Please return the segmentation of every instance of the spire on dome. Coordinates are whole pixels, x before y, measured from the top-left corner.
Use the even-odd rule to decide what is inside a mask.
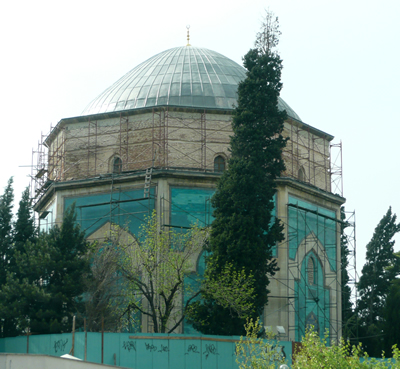
[[[188,25],[186,26],[187,30],[187,45],[185,46],[191,46],[190,43],[190,37],[189,33],[190,25]]]

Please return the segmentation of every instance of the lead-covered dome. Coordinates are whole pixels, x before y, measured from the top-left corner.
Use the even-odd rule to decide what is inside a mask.
[[[167,50],[156,55],[134,68],[102,93],[87,106],[82,114],[86,115],[148,107],[169,106],[222,109],[233,109],[233,105],[237,103],[237,91],[238,83],[245,78],[245,69],[230,59],[216,52],[207,49],[190,46],[185,46]],[[285,109],[290,117],[300,120],[298,116],[283,100],[279,99],[279,109]]]

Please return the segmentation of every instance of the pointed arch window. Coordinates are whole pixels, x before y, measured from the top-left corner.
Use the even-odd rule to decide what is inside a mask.
[[[122,169],[122,161],[119,157],[115,157],[113,160],[113,173],[121,173]]]
[[[214,162],[214,171],[217,172],[222,172],[224,171],[226,166],[225,159],[223,156],[219,155],[215,157]]]
[[[319,334],[319,324],[318,317],[313,313],[315,312],[310,312],[306,318],[306,327],[308,328],[312,328],[315,332]]]
[[[307,281],[309,285],[315,285],[316,283],[315,263],[313,258],[311,257],[310,257],[307,264]]]

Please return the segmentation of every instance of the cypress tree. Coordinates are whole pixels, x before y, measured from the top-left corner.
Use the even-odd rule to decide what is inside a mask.
[[[246,77],[238,86],[238,105],[233,112],[231,146],[231,156],[228,162],[228,168],[223,174],[218,183],[216,192],[212,199],[215,219],[212,224],[209,242],[206,275],[214,277],[223,271],[229,263],[238,271],[245,270],[246,274],[254,278],[253,318],[259,318],[268,299],[269,276],[274,275],[278,268],[275,260],[272,259],[272,248],[278,242],[283,240],[282,225],[272,214],[274,207],[274,196],[276,192],[275,180],[286,169],[281,155],[287,141],[281,135],[287,112],[278,110],[278,98],[282,87],[281,78],[282,61],[277,53],[270,49],[277,44],[277,28],[274,22],[275,28],[264,29],[262,34],[270,43],[261,42],[259,33],[255,48],[250,50],[244,57],[244,66],[247,70]],[[211,296],[203,295],[203,301],[193,303],[193,313],[190,318],[195,328],[207,334],[220,334],[225,335],[244,334],[245,319],[236,315],[230,310],[217,305]]]
[[[355,321],[354,323],[355,318],[351,300],[351,290],[348,284],[349,284],[350,278],[347,269],[349,265],[348,256],[350,255],[350,251],[348,247],[349,240],[344,230],[350,225],[345,221],[346,217],[345,209],[342,205],[341,210],[341,221],[342,219],[341,228],[341,283],[342,305],[342,333],[345,338],[352,336],[353,337],[355,333],[354,331]]]
[[[16,264],[15,255],[16,252],[23,253],[25,252],[24,244],[28,241],[34,244],[37,236],[31,201],[29,192],[29,188],[26,188],[22,194],[17,214],[17,219],[14,225],[13,234],[13,254],[10,261],[9,266],[11,271],[18,273],[18,268]]]
[[[10,271],[10,263],[13,257],[13,251],[12,210],[14,197],[13,188],[13,179],[11,176],[3,193],[0,198],[0,291],[3,289],[7,279],[7,275]],[[5,301],[1,298],[0,303],[0,308],[1,336],[4,337],[11,334],[14,334],[16,328],[14,319],[4,314]]]
[[[17,214],[17,219],[15,223],[14,230],[14,246],[15,250],[22,251],[23,245],[26,241],[34,241],[36,235],[36,231],[35,227],[31,201],[29,192],[29,188],[26,188],[22,194],[21,199],[19,203],[19,208]]]
[[[400,345],[400,283],[400,279],[396,279],[392,281],[385,305],[384,312],[384,317],[385,321],[384,326],[384,349],[388,356],[392,351],[392,346],[396,344],[398,348]]]
[[[385,302],[391,286],[391,282],[395,277],[398,270],[399,259],[394,255],[394,242],[393,238],[400,229],[400,224],[396,223],[396,214],[393,214],[390,206],[387,212],[376,227],[371,241],[367,244],[366,262],[362,269],[362,273],[357,287],[359,292],[359,298],[357,311],[359,316],[360,325],[359,330],[360,339],[369,355],[375,357],[380,357],[383,348],[384,326],[384,312]]]
[[[13,188],[13,178],[11,177],[8,182],[3,194],[0,198],[0,288],[6,281],[6,277],[9,270],[9,264],[12,257],[13,249],[12,219],[12,210],[14,197]]]

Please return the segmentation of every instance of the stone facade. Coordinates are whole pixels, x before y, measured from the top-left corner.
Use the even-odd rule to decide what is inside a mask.
[[[231,115],[225,112],[187,111],[161,108],[113,117],[103,116],[73,118],[62,120],[47,141],[49,156],[49,179],[53,181],[64,181],[82,179],[113,172],[113,160],[117,157],[121,159],[121,172],[144,170],[149,167],[160,168],[178,168],[205,171],[214,171],[214,158],[219,155],[226,159],[229,155],[229,141],[232,134],[231,125]],[[288,138],[287,146],[283,154],[287,170],[281,176],[295,178],[328,192],[331,188],[330,167],[330,146],[331,136],[314,128],[289,118],[285,123],[283,136]]]
[[[41,228],[45,229],[61,221],[66,207],[75,201],[79,220],[89,239],[98,239],[112,223],[126,224],[129,214],[135,214],[130,231],[135,234],[142,218],[152,209],[157,209],[162,225],[187,226],[195,219],[207,226],[212,220],[209,200],[220,174],[215,168],[215,158],[220,157],[224,162],[229,156],[229,142],[231,134],[231,111],[163,107],[93,115],[61,120],[45,141],[48,148],[47,183],[37,200],[35,208],[41,215]],[[313,323],[322,334],[324,329],[329,329],[331,339],[336,340],[341,336],[340,243],[339,225],[340,207],[344,199],[331,193],[330,148],[332,136],[292,118],[288,118],[284,126],[283,136],[289,138],[283,155],[287,169],[277,182],[276,213],[285,226],[285,240],[276,247],[275,254],[280,270],[271,280],[269,303],[264,312],[264,324],[272,327],[283,326],[286,332],[280,339],[299,340],[307,325]],[[146,171],[152,167],[149,197],[144,191]],[[142,323],[144,333],[153,329],[144,316]],[[199,271],[201,253],[194,260],[193,272]],[[180,326],[179,332],[190,332],[190,327]],[[312,281],[307,279],[307,274],[316,276]],[[117,206],[125,215],[116,211]],[[311,273],[310,265],[315,265]]]

